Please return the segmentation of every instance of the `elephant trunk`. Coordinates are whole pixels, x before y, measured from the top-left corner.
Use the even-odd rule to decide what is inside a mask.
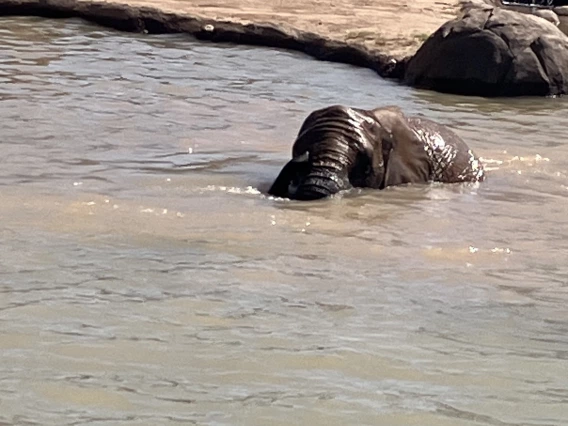
[[[345,143],[338,143],[337,140],[330,146],[324,143],[320,145],[320,148],[325,147],[328,149],[321,149],[311,154],[309,171],[304,177],[299,184],[291,198],[299,200],[314,200],[324,198],[337,193],[342,190],[349,189],[350,185],[348,175],[353,163],[354,155],[351,148]]]
[[[298,200],[314,200],[324,198],[334,194],[348,187],[345,182],[334,173],[322,168],[313,170],[304,178],[302,182],[297,188],[292,198]]]

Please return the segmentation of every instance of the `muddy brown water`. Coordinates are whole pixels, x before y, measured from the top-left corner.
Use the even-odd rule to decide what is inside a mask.
[[[568,99],[485,100],[421,92],[382,80],[370,71],[316,61],[290,52],[224,45],[201,44],[182,36],[147,36],[119,33],[74,20],[2,19],[0,31],[0,236],[0,425],[159,425],[182,424],[225,425],[433,425],[559,426],[568,424],[568,150],[566,126]],[[289,156],[291,142],[309,111],[335,102],[367,108],[395,103],[410,113],[423,114],[453,127],[483,159],[489,169],[487,182],[480,185],[429,185],[352,193],[324,202],[302,203],[271,199],[261,195]]]

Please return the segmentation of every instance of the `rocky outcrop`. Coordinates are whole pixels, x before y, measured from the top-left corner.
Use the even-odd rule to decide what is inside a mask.
[[[403,73],[404,61],[398,61],[391,57],[368,49],[363,46],[330,39],[311,32],[302,31],[274,24],[250,23],[246,24],[202,18],[185,14],[167,13],[156,8],[140,7],[108,2],[71,0],[0,0],[0,16],[29,15],[56,18],[78,17],[105,26],[124,31],[158,34],[167,33],[187,33],[201,40],[216,42],[225,42],[281,48],[303,52],[317,59],[354,65],[372,69],[384,77],[400,78]]]
[[[568,37],[549,21],[532,15],[524,14],[496,7],[487,6],[472,8],[466,11],[464,16],[446,23],[429,38],[409,61],[405,72],[404,81],[410,85],[445,92],[461,94],[487,96],[556,95],[568,93]]]

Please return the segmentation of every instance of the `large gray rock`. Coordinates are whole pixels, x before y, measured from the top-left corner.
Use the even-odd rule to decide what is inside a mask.
[[[408,62],[405,74],[405,82],[410,85],[446,92],[462,94],[486,96],[556,95],[568,93],[568,37],[553,24],[539,17],[494,7],[487,7],[468,9],[463,17],[447,22],[428,39]]]

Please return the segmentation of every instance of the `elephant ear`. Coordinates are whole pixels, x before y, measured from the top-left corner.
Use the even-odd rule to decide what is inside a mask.
[[[381,130],[380,138],[385,165],[385,173],[382,187],[411,183],[427,183],[430,177],[430,163],[424,143],[417,133],[411,127],[407,119],[398,107],[386,107],[371,111],[378,122]]]

